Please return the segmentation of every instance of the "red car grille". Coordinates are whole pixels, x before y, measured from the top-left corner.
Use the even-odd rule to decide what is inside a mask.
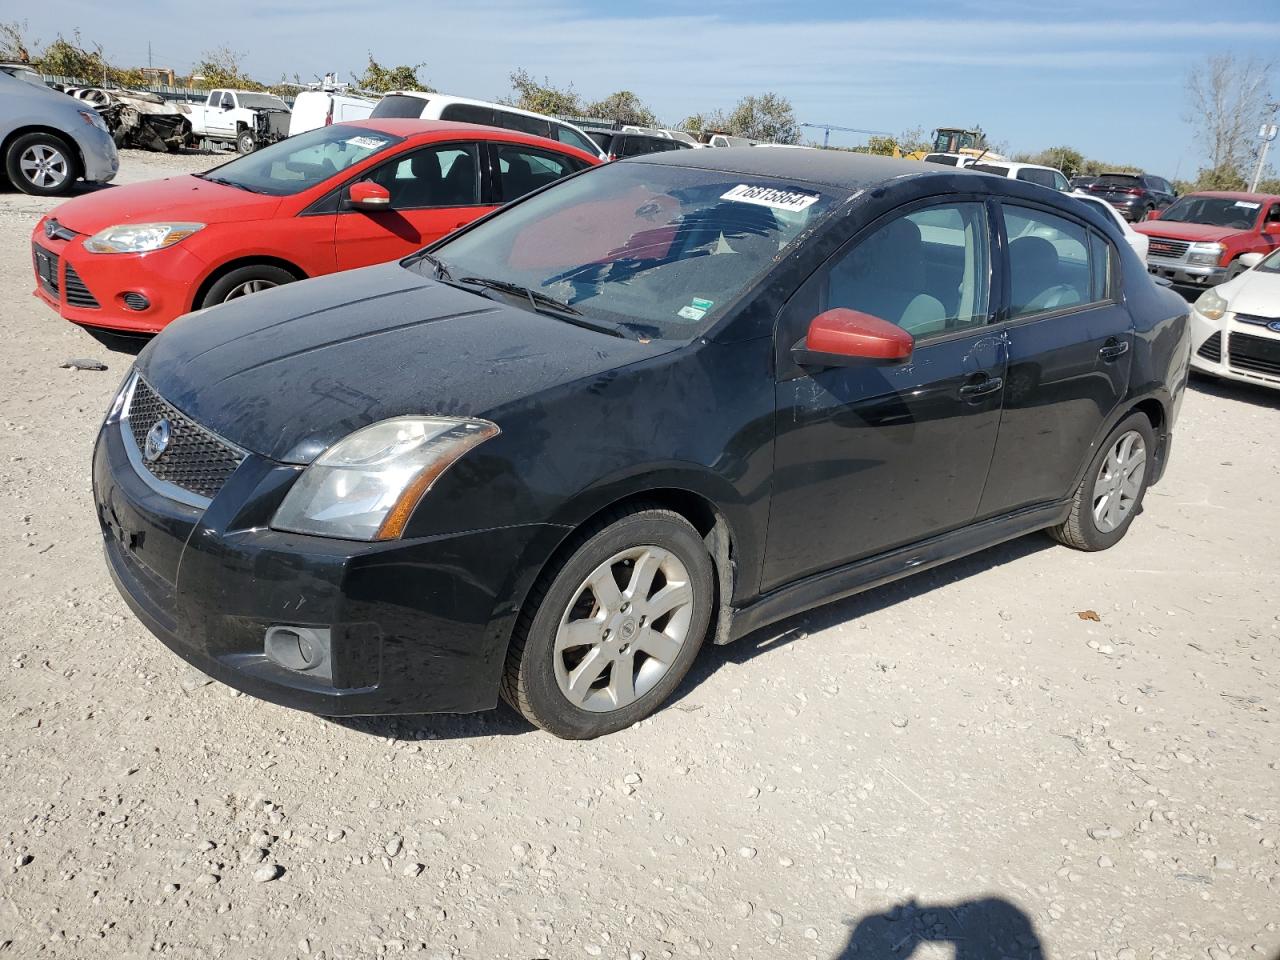
[[[1190,242],[1158,237],[1149,237],[1149,255],[1171,258],[1180,258],[1186,253]]]

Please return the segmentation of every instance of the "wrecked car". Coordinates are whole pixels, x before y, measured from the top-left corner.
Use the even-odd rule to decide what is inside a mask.
[[[127,89],[106,89],[95,87],[64,87],[62,91],[93,106],[103,119],[118,147],[133,147],[163,152],[175,152],[189,142],[191,135],[191,125],[179,104],[166,100],[157,94],[146,91]]]

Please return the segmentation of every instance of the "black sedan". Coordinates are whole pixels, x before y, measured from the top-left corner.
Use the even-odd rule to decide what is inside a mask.
[[[616,731],[653,712],[676,689],[704,642],[727,643],[780,618],[1036,530],[1083,551],[1108,548],[1124,536],[1167,463],[1188,366],[1187,304],[1153,282],[1108,217],[1035,186],[951,168],[834,152],[729,149],[667,153],[603,166],[540,190],[406,260],[304,282],[185,316],[144,349],[103,424],[93,459],[94,494],[111,573],[139,618],[179,655],[221,681],[271,701],[328,715],[484,710],[503,696],[536,725],[578,739]]]

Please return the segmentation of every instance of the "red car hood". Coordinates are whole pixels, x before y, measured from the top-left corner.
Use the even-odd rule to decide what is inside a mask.
[[[281,198],[252,193],[229,186],[212,183],[190,175],[98,190],[61,204],[50,215],[70,229],[83,234],[92,234],[115,224],[152,222],[165,220],[213,223],[262,219],[270,216],[280,206]]]
[[[1135,231],[1151,236],[1190,241],[1219,241],[1231,236],[1248,232],[1237,228],[1215,226],[1186,222],[1163,221],[1159,219],[1137,223],[1133,225]]]

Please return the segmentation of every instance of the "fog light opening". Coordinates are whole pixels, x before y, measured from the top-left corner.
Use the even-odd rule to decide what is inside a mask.
[[[330,645],[330,630],[326,628],[274,625],[267,630],[264,640],[264,653],[268,659],[289,670],[331,680]]]
[[[136,311],[142,311],[150,308],[150,300],[144,295],[137,292],[126,292],[122,298],[126,307],[131,310]]]

